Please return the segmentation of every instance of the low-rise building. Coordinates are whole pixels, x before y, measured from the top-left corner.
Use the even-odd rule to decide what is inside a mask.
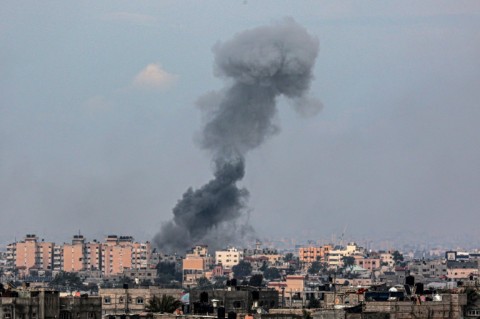
[[[72,319],[76,318],[83,319],[101,319],[101,298],[84,295],[76,297],[72,296],[61,297],[58,291],[41,288],[23,288],[21,289],[8,290],[0,289],[0,318],[5,319]]]
[[[195,289],[190,292],[190,301],[191,311],[195,314],[212,314],[213,310],[218,307],[224,307],[226,312],[247,313],[257,312],[257,309],[269,311],[269,309],[278,307],[279,296],[277,291],[274,289],[250,287],[251,286],[241,286],[237,287],[230,287],[231,289],[203,290],[199,289]]]
[[[172,296],[176,299],[180,299],[183,293],[183,289],[166,289],[158,287],[138,288],[129,288],[127,286],[124,288],[104,288],[99,290],[99,295],[102,301],[102,316],[129,314],[138,314],[145,312],[147,303],[155,296],[158,297],[162,297],[162,295],[168,295]]]

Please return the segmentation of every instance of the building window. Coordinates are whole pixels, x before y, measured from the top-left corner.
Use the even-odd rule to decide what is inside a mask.
[[[142,297],[138,297],[136,300],[136,303],[139,304],[144,304],[144,299]]]
[[[110,304],[111,302],[111,298],[109,297],[104,297],[104,304]]]

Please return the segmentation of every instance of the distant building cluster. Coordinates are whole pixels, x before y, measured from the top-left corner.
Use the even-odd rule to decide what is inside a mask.
[[[480,300],[479,251],[442,250],[436,249],[430,252],[406,250],[369,250],[354,242],[298,245],[282,251],[272,246],[264,248],[259,240],[247,248],[230,246],[212,252],[207,245],[196,244],[184,255],[168,255],[155,250],[149,242],[137,242],[130,236],[109,235],[102,241],[87,241],[81,234],[73,236],[70,243],[58,244],[40,239],[35,235],[27,234],[23,240],[9,244],[0,253],[0,319],[30,318],[35,319],[45,318],[46,306],[52,318],[119,318],[123,316],[152,318],[154,312],[162,310],[164,305],[172,304],[168,311],[198,318],[214,314],[221,319],[241,315],[248,319],[252,313],[269,318],[279,316],[285,319],[303,319],[307,308],[313,318],[430,318],[476,318],[480,316]]]
[[[120,274],[126,269],[146,269],[150,267],[152,253],[151,244],[148,242],[143,243],[135,242],[131,236],[124,236],[110,235],[105,238],[104,242],[95,241],[87,242],[83,235],[74,235],[72,239],[71,243],[57,244],[40,240],[35,234],[27,234],[23,241],[15,242],[8,245],[6,253],[6,265],[19,271],[20,275],[27,276],[33,271],[60,271],[69,272],[92,271],[98,271],[104,276],[110,276]]]

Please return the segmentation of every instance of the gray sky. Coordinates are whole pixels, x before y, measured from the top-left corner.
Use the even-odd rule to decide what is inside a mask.
[[[250,221],[261,235],[339,234],[347,224],[349,234],[381,236],[390,232],[408,231],[444,236],[467,230],[479,237],[480,181],[480,3],[476,1],[249,1],[113,1],[4,1],[0,6],[0,211],[1,223],[0,244],[32,232],[51,240],[66,241],[79,230],[90,238],[100,238],[109,233],[130,234],[141,240],[149,240],[172,215],[171,210],[188,186],[199,187],[212,177],[211,157],[197,145],[203,119],[195,101],[207,92],[223,87],[222,80],[214,77],[212,46],[244,30],[291,17],[321,41],[311,92],[323,102],[325,109],[314,117],[302,118],[282,98],[276,120],[281,131],[247,156],[246,175],[241,184],[250,190]]]

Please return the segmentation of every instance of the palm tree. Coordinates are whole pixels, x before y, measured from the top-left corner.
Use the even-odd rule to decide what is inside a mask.
[[[163,294],[162,297],[157,296],[153,296],[148,302],[146,306],[146,310],[149,312],[172,313],[177,309],[181,307],[182,303],[178,300],[173,297],[173,296]]]

